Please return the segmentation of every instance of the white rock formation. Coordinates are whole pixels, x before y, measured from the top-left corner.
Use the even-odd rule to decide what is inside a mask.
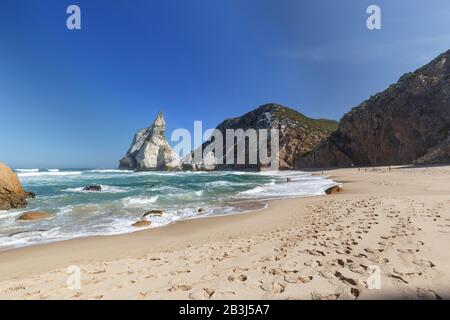
[[[173,150],[167,141],[164,134],[166,124],[162,112],[160,112],[152,125],[137,132],[134,138],[130,148],[125,156],[120,161],[119,169],[125,169],[142,171],[161,170],[181,170],[181,161],[178,155]]]

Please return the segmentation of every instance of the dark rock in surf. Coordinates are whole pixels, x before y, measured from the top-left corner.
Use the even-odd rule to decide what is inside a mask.
[[[150,216],[148,215],[153,216],[161,216],[165,213],[164,212],[163,210],[159,210],[155,209],[156,210],[151,210],[146,212],[143,216],[143,217]]]
[[[90,185],[92,186],[87,186],[82,189],[84,191],[92,191],[97,192],[102,191],[102,187],[99,185]]]
[[[28,191],[27,193],[26,191],[26,196],[27,200],[29,198],[34,199],[36,198],[36,194],[34,192]]]

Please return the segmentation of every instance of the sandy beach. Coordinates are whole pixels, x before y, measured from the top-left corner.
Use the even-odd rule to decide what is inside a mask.
[[[450,299],[450,194],[450,166],[418,168],[401,167],[368,169],[353,168],[324,171],[325,175],[343,184],[344,192],[333,195],[272,201],[267,209],[243,214],[181,221],[168,226],[124,235],[85,238],[0,252],[0,299],[442,299]],[[73,265],[81,267],[81,289],[74,290],[67,287],[67,268]],[[371,270],[379,269],[379,289],[368,288]]]

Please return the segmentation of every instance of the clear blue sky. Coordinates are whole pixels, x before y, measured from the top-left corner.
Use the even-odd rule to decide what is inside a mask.
[[[120,158],[126,152],[135,131],[150,124],[160,109],[165,112],[169,135],[174,128],[193,129],[193,120],[202,120],[206,128],[213,127],[225,118],[240,115],[264,103],[276,102],[292,107],[309,116],[336,119],[365,99],[396,81],[404,73],[416,69],[450,47],[450,1],[446,0],[341,0],[155,0],[151,1],[131,0],[0,0],[0,160],[16,167],[116,167]],[[382,31],[369,31],[366,27],[366,9],[369,4],[378,4],[382,10]],[[80,5],[82,12],[82,31],[69,31],[66,27],[66,7],[71,4]]]

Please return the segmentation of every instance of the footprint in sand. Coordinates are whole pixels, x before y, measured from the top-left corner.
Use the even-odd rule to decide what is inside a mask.
[[[323,277],[324,278],[329,280],[334,279],[334,276],[332,272],[327,270],[322,270],[318,272],[319,276]]]
[[[431,267],[431,268],[435,267],[435,264],[432,262],[427,260],[421,259],[417,259],[419,260],[413,260],[413,263],[417,265],[427,267]]]
[[[353,264],[353,260],[349,259],[337,259],[333,260],[330,264],[330,265],[334,266],[338,265],[342,267],[345,267],[347,265]]]
[[[386,276],[394,279],[398,281],[399,282],[406,284],[408,284],[408,281],[404,279],[404,278],[399,275],[394,274],[390,273],[386,274]]]
[[[191,290],[193,288],[189,285],[174,285],[169,289],[167,290],[170,292],[180,292],[180,291],[182,292]]]
[[[284,276],[284,280],[289,283],[308,283],[313,280],[313,277],[311,276],[301,276],[295,273],[290,273]]]
[[[410,270],[404,269],[394,268],[393,271],[393,273],[403,277],[414,277],[421,276],[422,274],[422,272],[419,272],[414,270]]]
[[[420,251],[418,250],[420,249],[411,249],[405,248],[407,249],[397,249],[398,252],[405,254],[413,254]]]
[[[340,294],[338,293],[318,293],[314,292],[310,294],[313,300],[337,300],[340,296]]]
[[[247,281],[247,276],[243,274],[242,274],[238,276],[230,276],[228,277],[228,281],[233,282],[243,282]]]
[[[368,274],[368,267],[362,264],[358,265],[354,264],[350,264],[352,265],[349,265],[349,270],[352,272],[360,274]]]
[[[428,289],[418,288],[417,291],[417,295],[419,299],[426,300],[442,300],[442,297],[432,290]]]
[[[101,269],[99,270],[95,270],[88,273],[94,275],[97,274],[106,273],[106,269]]]
[[[281,284],[277,282],[272,282],[274,283],[265,283],[260,286],[261,289],[267,292],[275,294],[279,294],[285,291],[285,285]]]
[[[214,273],[209,273],[201,277],[202,280],[213,280],[218,278],[221,276],[216,272],[212,272]]]
[[[350,291],[350,292],[355,298],[356,299],[358,298],[360,294],[360,290],[356,288],[352,287]]]
[[[335,277],[344,282],[351,285],[356,285],[358,284],[357,281],[349,277],[344,276],[343,274],[338,271],[335,272]]]
[[[212,298],[215,293],[215,290],[208,288],[202,288],[204,289],[197,290],[189,294],[189,298],[195,300],[207,300]]]
[[[248,268],[236,267],[233,269],[234,274],[235,273],[239,273],[244,272],[249,270]]]
[[[311,260],[307,260],[309,261],[304,262],[304,265],[310,267],[317,267],[322,265],[320,261]]]
[[[326,256],[326,254],[322,251],[314,249],[312,250],[307,249],[306,252],[307,253],[314,256]]]

